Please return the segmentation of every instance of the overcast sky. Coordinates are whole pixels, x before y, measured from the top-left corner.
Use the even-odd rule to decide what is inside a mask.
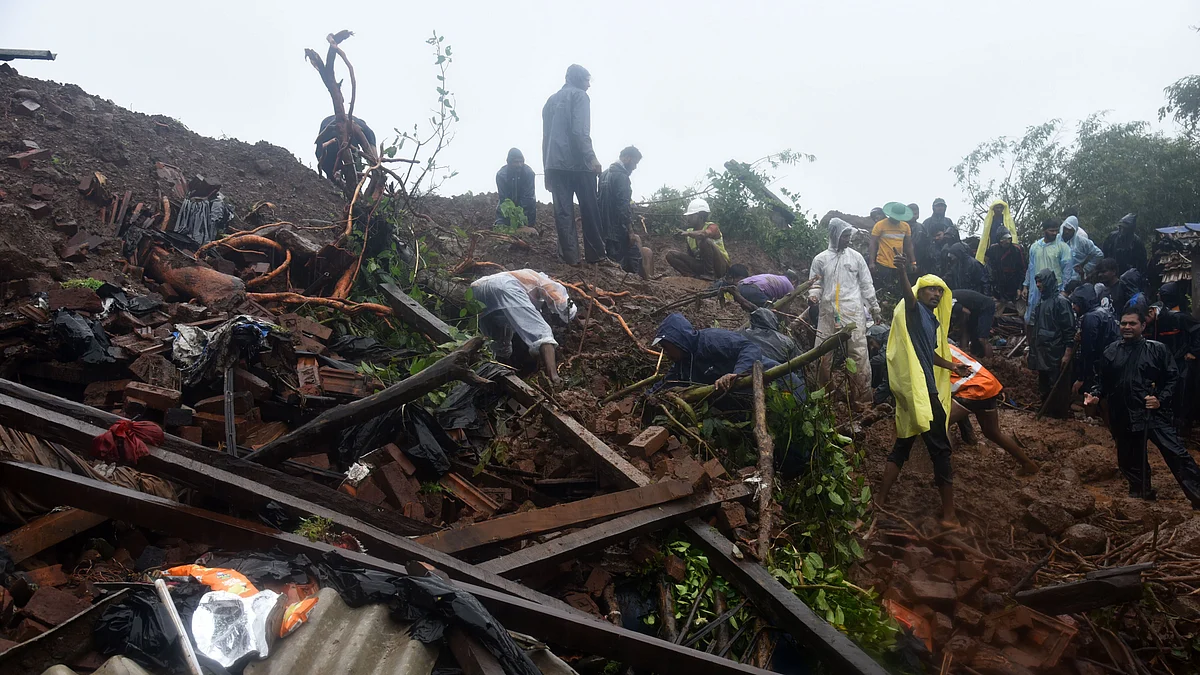
[[[1012,0],[1005,3],[852,1],[830,2],[522,2],[269,2],[208,0],[197,3],[0,0],[0,47],[52,49],[58,61],[13,63],[25,75],[72,83],[130,109],[176,117],[197,133],[281,144],[311,166],[317,124],[332,110],[327,93],[302,51],[309,46],[325,54],[325,34],[348,28],[356,35],[343,45],[355,67],[359,86],[358,114],[380,134],[426,119],[436,102],[434,71],[426,39],[436,28],[456,56],[448,80],[462,119],[445,160],[460,174],[442,188],[445,194],[494,191],[494,176],[510,146],[519,147],[540,174],[541,108],[573,61],[590,69],[594,144],[606,167],[624,145],[636,144],[646,157],[633,177],[635,195],[648,195],[662,185],[689,186],[732,157],[746,162],[788,148],[816,155],[816,163],[782,169],[778,184],[799,192],[805,209],[820,214],[833,208],[862,215],[885,201],[919,202],[925,214],[935,196],[946,198],[956,219],[966,207],[948,169],[980,142],[1058,117],[1072,124],[1096,111],[1109,110],[1112,121],[1155,120],[1165,85],[1200,70],[1200,12],[1193,2],[1165,0],[1136,4],[1111,0]],[[539,200],[550,201],[539,180]]]

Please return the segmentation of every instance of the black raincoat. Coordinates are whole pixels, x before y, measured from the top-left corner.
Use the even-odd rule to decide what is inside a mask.
[[[1083,383],[1083,391],[1089,390],[1093,385],[1096,366],[1108,345],[1120,339],[1117,321],[1109,308],[1101,307],[1093,284],[1082,284],[1071,296],[1071,303],[1079,308],[1079,326],[1080,340],[1079,349],[1074,360],[1074,379]]]
[[[1114,258],[1118,263],[1119,270],[1124,271],[1132,268],[1141,271],[1145,271],[1147,263],[1146,249],[1143,241],[1136,233],[1136,214],[1129,214],[1121,219],[1121,225],[1109,235],[1102,248],[1106,257]]]
[[[525,164],[515,171],[507,162],[496,174],[497,191],[499,195],[497,205],[495,223],[512,225],[504,216],[500,206],[508,198],[523,210],[528,226],[533,227],[536,222],[535,174],[532,168]],[[524,157],[518,148],[511,148],[508,155],[508,162],[517,159],[524,161]]]
[[[1109,345],[1098,362],[1091,394],[1108,400],[1109,428],[1115,432],[1141,431],[1150,428],[1172,428],[1172,402],[1178,380],[1178,373],[1174,359],[1162,343],[1141,338],[1131,341],[1120,340]],[[1158,409],[1150,410],[1145,407],[1145,397],[1155,395],[1161,401]]]
[[[1024,250],[1015,242],[1010,245],[995,244],[989,247],[985,256],[993,297],[1006,301],[1015,301],[1023,285],[1027,271],[1027,265]]]
[[[582,66],[572,65],[568,69],[564,86],[547,100],[542,112],[543,120],[543,168],[548,171],[562,171],[591,172],[598,163],[590,135],[590,98],[584,88],[590,76]]]
[[[1059,368],[1066,348],[1073,343],[1075,332],[1075,323],[1071,302],[1064,297],[1061,292],[1057,292],[1057,278],[1052,270],[1046,269],[1038,273],[1034,280],[1051,291],[1043,294],[1039,303],[1032,313],[1030,327],[1032,338],[1028,359],[1029,368],[1038,371],[1053,371]]]
[[[800,353],[793,339],[779,332],[779,325],[778,320],[774,312],[766,308],[758,308],[750,314],[750,328],[740,331],[742,335],[758,345],[764,357],[782,363],[796,356]]]
[[[951,289],[967,289],[986,294],[989,292],[988,285],[988,274],[985,266],[973,257],[965,244],[960,242],[953,244],[946,249],[946,259],[943,271],[942,278]]]
[[[624,270],[633,273],[640,273],[642,262],[640,248],[630,244],[630,235],[632,231],[631,190],[630,171],[618,160],[613,163],[601,174],[598,193],[598,203],[607,252],[610,258],[621,262]]]

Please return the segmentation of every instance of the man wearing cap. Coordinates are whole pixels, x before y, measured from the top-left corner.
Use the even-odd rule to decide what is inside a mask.
[[[617,161],[601,174],[598,198],[599,209],[605,233],[606,254],[611,260],[621,263],[625,271],[644,275],[640,243],[635,246],[632,225],[631,201],[632,197],[630,176],[643,158],[637,147],[629,146],[622,150]]]
[[[574,64],[568,68],[564,86],[548,99],[543,109],[543,161],[546,189],[552,192],[559,254],[564,263],[575,265],[579,263],[578,237],[574,224],[574,197],[579,199],[585,259],[589,264],[610,263],[605,256],[605,245],[597,201],[596,179],[602,167],[594,151],[590,133],[590,99],[587,92],[590,86],[590,73],[580,65]]]
[[[717,223],[708,222],[709,206],[706,200],[698,198],[690,202],[684,217],[684,229],[676,233],[687,238],[687,252],[670,251],[666,252],[666,260],[678,272],[687,276],[720,279],[726,275],[729,267],[729,255],[725,247],[721,231]]]
[[[1116,230],[1111,233],[1103,245],[1103,250],[1107,256],[1116,259],[1120,273],[1130,269],[1136,269],[1144,275],[1147,261],[1146,249],[1144,243],[1136,231],[1136,213],[1129,213],[1121,219]]]
[[[829,247],[817,255],[811,264],[809,298],[810,304],[819,304],[819,316],[816,332],[818,345],[848,324],[854,324],[855,328],[846,344],[847,355],[855,361],[856,372],[850,375],[852,398],[858,405],[867,405],[871,399],[870,387],[871,371],[866,340],[865,314],[868,310],[878,324],[880,320],[880,309],[875,290],[867,265],[861,254],[849,246],[854,227],[842,219],[832,218],[829,223]],[[819,376],[823,387],[830,381],[833,354],[827,354],[820,361]]]
[[[531,167],[525,164],[523,153],[515,147],[509,150],[506,163],[496,174],[498,196],[495,225],[515,226],[503,213],[501,207],[506,200],[510,200],[524,211],[527,226],[534,228],[536,221],[535,175]]]
[[[939,234],[955,228],[953,221],[945,216],[946,210],[946,203],[944,199],[936,198],[932,206],[933,214],[913,230],[913,248],[916,255],[917,267],[921,274],[935,273],[937,263],[934,259],[934,240]]]
[[[915,260],[910,223],[915,217],[912,208],[898,202],[888,202],[883,208],[885,218],[874,225],[868,259],[870,270],[875,277],[879,286],[892,286],[896,280],[896,273],[894,262],[896,255],[903,254],[910,260]]]

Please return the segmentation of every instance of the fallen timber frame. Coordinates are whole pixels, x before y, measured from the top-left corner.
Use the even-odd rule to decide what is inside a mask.
[[[687,523],[688,535],[703,545],[710,541],[709,561],[761,609],[765,609],[799,642],[813,649],[838,672],[883,675],[887,672],[850,639],[818,616],[760,565],[737,560],[733,556],[734,544],[701,521],[694,519]],[[572,418],[558,411],[515,375],[510,375],[501,380],[516,400],[526,406],[540,405],[546,421],[575,446],[593,453],[601,467],[620,489],[646,486],[652,482],[648,477]],[[391,283],[380,285],[396,316],[439,344],[452,340],[449,326]]]
[[[321,504],[336,512],[391,533],[406,536],[426,534],[436,530],[432,526],[385,509],[373,506],[346,494],[309,480],[302,479],[256,463],[234,457],[166,433],[161,449],[171,454],[154,453],[143,459],[138,467],[165,478],[195,485],[197,480],[207,482],[202,465],[227,472],[262,486],[267,486],[303,501]],[[69,426],[79,421],[105,430],[123,417],[36,390],[8,380],[0,379],[0,394],[73,419],[60,421]],[[19,411],[10,411],[0,404],[0,424],[38,435],[43,426],[22,416]],[[271,499],[258,494],[248,494],[247,508],[260,508]],[[83,452],[90,451],[90,444],[82,445],[73,439],[63,443]],[[287,509],[291,510],[289,500],[275,499]],[[180,460],[188,460],[194,464],[181,467],[176,466]],[[312,515],[308,513],[294,512],[293,515]]]
[[[691,486],[681,481],[664,481],[646,487],[606,494],[550,507],[495,517],[460,528],[450,529],[419,537],[415,542],[445,553],[458,553],[490,544],[517,539],[611,517],[680,499],[693,493]]]
[[[668,528],[709,511],[725,501],[746,500],[752,495],[746,484],[739,484],[715,488],[712,492],[695,495],[689,498],[637,511],[600,524],[561,536],[544,543],[527,547],[513,553],[481,563],[479,568],[510,578],[515,578],[546,565],[554,565],[638,536]]]
[[[271,500],[277,502],[294,516],[314,515],[329,519],[338,527],[353,535],[380,558],[401,564],[415,560],[442,568],[451,578],[472,582],[538,603],[582,616],[582,613],[563,602],[424,546],[404,537],[380,529],[321,505],[294,497],[230,472],[208,466],[157,447],[150,447],[150,454],[142,458],[137,467],[191,485],[205,494],[221,498],[237,505],[256,508]],[[102,429],[61,414],[0,394],[0,423],[73,448],[86,450]],[[73,505],[64,494],[51,494],[48,502]],[[119,511],[115,517],[129,521],[132,516]],[[23,484],[11,484],[17,491],[28,492]],[[229,458],[229,456],[209,450],[211,455]]]
[[[277,532],[269,527],[184,505],[150,495],[36,465],[13,462],[0,462],[0,483],[16,487],[32,497],[56,501],[161,531],[229,547],[277,549],[292,554],[303,553],[317,560],[331,551],[358,565],[397,575],[408,574],[404,566],[365,554],[340,549],[291,534]],[[536,636],[546,642],[615,660],[639,669],[656,672],[684,669],[697,675],[765,675],[769,672],[628,630],[580,613],[540,604],[496,590],[459,582],[458,587],[476,597],[506,628]]]

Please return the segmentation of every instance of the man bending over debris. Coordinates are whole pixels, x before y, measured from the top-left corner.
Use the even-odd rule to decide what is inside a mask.
[[[951,391],[953,399],[950,420],[951,424],[959,424],[964,433],[964,441],[973,443],[973,433],[969,421],[970,414],[974,414],[985,437],[1012,455],[1022,465],[1016,474],[1022,477],[1038,473],[1039,466],[1029,458],[1015,436],[1002,430],[999,421],[998,407],[1003,400],[1003,386],[996,377],[980,363],[952,344],[951,351],[954,363],[967,365],[971,373],[961,377],[957,370],[951,373]]]
[[[697,277],[707,277],[715,280],[723,278],[726,274],[729,266],[729,255],[725,247],[721,231],[718,223],[708,222],[709,206],[706,200],[698,198],[690,202],[684,217],[684,228],[678,234],[687,238],[687,252],[670,251],[666,252],[666,260],[673,268],[683,275]]]
[[[749,269],[743,263],[736,263],[730,266],[724,280],[734,285],[735,299],[742,308],[749,312],[781,299],[792,292],[799,281],[797,273],[788,269],[785,275],[763,274],[749,276]]]
[[[664,356],[673,363],[665,378],[651,387],[650,392],[682,383],[712,385],[720,392],[730,391],[740,376],[749,375],[755,361],[762,361],[765,370],[780,364],[764,356],[757,344],[743,335],[726,329],[712,328],[697,330],[681,313],[673,313],[665,318],[658,328],[652,346],[662,347]],[[787,386],[798,399],[803,400],[805,393],[803,378],[793,373],[786,378]]]
[[[330,115],[322,121],[318,135],[315,140],[318,172],[335,183],[339,181],[335,174],[337,170],[337,158],[340,147],[336,140],[340,135],[340,131],[335,122],[336,116]],[[373,146],[376,144],[376,137],[368,125],[361,118],[353,117],[352,119],[360,128],[368,143]],[[350,145],[362,149],[360,142],[352,132],[350,139]]]
[[[933,462],[935,483],[941,495],[943,526],[957,528],[950,457],[951,448],[947,432],[951,395],[949,371],[954,370],[963,378],[971,373],[969,366],[953,363],[947,337],[953,294],[941,279],[932,275],[924,275],[910,288],[907,275],[908,259],[898,254],[895,261],[905,299],[895,308],[887,348],[889,386],[896,401],[895,415],[897,439],[889,456],[877,500],[880,506],[886,504],[888,495],[910,453],[919,434]]]
[[[869,310],[876,323],[880,321],[880,310],[870,272],[863,256],[849,246],[854,227],[842,219],[832,218],[829,224],[829,247],[815,257],[810,268],[810,279],[814,280],[809,292],[809,304],[819,304],[816,344],[820,344],[846,325],[854,323],[856,327],[846,345],[848,357],[854,359],[857,373],[851,374],[852,398],[859,405],[867,404],[871,399],[870,385],[871,371],[866,340],[865,311]],[[827,385],[831,377],[832,354],[826,354],[820,361],[819,373],[822,386]]]
[[[524,212],[527,227],[535,227],[536,220],[535,173],[526,163],[522,152],[516,147],[509,149],[506,164],[496,173],[496,180],[498,195],[495,224],[514,226],[502,212],[501,206],[506,200],[510,200]]]
[[[1156,499],[1156,492],[1151,486],[1150,469],[1147,459],[1147,441],[1154,442],[1194,509],[1200,509],[1200,469],[1179,439],[1171,417],[1172,399],[1176,392],[1178,377],[1174,358],[1162,343],[1145,339],[1146,315],[1137,309],[1121,315],[1119,326],[1122,339],[1106,347],[1097,367],[1095,384],[1085,398],[1085,405],[1092,406],[1103,400],[1107,403],[1109,428],[1117,448],[1118,465],[1130,487],[1130,496],[1150,500]]]
[[[561,381],[557,373],[554,349],[557,345],[551,328],[539,310],[544,307],[565,324],[575,318],[576,308],[563,286],[542,273],[529,269],[513,270],[476,279],[471,285],[474,298],[485,306],[479,318],[480,331],[492,339],[492,349],[498,359],[505,360],[512,356],[514,334],[528,350],[529,355],[536,357],[540,355],[543,369],[551,382],[557,384]]]
[[[792,338],[780,332],[778,319],[774,312],[767,308],[761,307],[751,311],[749,322],[750,327],[739,332],[753,342],[758,345],[764,356],[768,359],[781,363],[785,362],[799,355],[800,351]]]

